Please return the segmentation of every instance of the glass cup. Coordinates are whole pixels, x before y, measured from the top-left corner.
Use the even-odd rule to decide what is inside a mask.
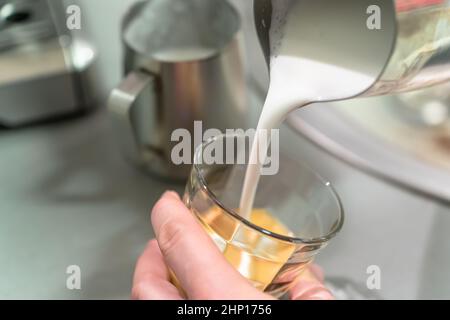
[[[342,227],[344,218],[341,203],[338,196],[331,185],[298,161],[280,153],[278,174],[267,176],[261,176],[256,193],[253,210],[250,216],[245,218],[239,214],[239,206],[252,138],[238,135],[220,135],[209,140],[197,148],[194,157],[194,163],[183,199],[184,203],[198,219],[201,224],[230,263],[257,288],[276,297],[281,297],[296,283],[301,273],[314,257]],[[223,161],[211,162],[211,153],[217,161],[223,154]]]

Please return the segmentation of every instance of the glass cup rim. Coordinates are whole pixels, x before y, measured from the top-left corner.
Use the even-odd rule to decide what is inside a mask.
[[[290,237],[270,231],[257,225],[246,219],[233,210],[223,204],[209,187],[205,178],[202,174],[198,158],[202,154],[203,147],[219,139],[222,139],[228,137],[238,137],[243,135],[235,134],[221,134],[210,138],[200,144],[196,149],[194,153],[193,169],[201,184],[202,189],[207,193],[213,202],[225,212],[250,228],[265,235],[285,242],[303,244],[318,244],[327,242],[333,238],[342,228],[344,221],[344,211],[341,199],[335,189],[330,182],[321,177],[317,172],[302,164],[302,167],[310,172],[320,182],[322,186],[328,189],[336,203],[339,214],[338,220],[330,231],[326,235],[318,237],[312,238]]]

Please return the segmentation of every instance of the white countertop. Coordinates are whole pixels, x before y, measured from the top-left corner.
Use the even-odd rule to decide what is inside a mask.
[[[159,181],[138,171],[123,160],[113,140],[105,110],[101,109],[94,113],[80,118],[20,130],[0,131],[0,298],[43,299],[129,299],[135,261],[152,235],[149,216],[152,205],[164,190],[176,188],[181,193],[184,185],[173,185]],[[283,145],[288,147],[289,152],[308,164],[332,182],[341,196],[346,214],[344,227],[341,232],[318,257],[317,262],[323,266],[329,280],[349,279],[364,287],[367,278],[366,267],[377,264],[382,270],[382,288],[377,294],[384,298],[410,299],[419,297],[432,298],[447,296],[450,260],[448,234],[450,216],[445,208],[439,210],[437,205],[393,187],[355,170],[324,153],[289,130],[282,130]],[[66,268],[71,265],[78,265],[81,269],[81,290],[68,290]]]
[[[94,113],[77,119],[26,129],[0,132],[0,182],[0,298],[81,299],[129,298],[131,279],[136,258],[152,235],[149,217],[149,211],[155,200],[166,189],[175,187],[145,175],[126,163],[121,157],[109,133],[109,124],[104,110],[99,110]],[[78,265],[81,269],[81,290],[67,290],[66,285],[66,268],[70,265]],[[177,186],[178,190],[182,190],[184,186]]]
[[[105,110],[101,109],[85,117],[26,129],[0,132],[0,298],[45,299],[90,299],[129,298],[132,276],[136,259],[152,235],[149,212],[154,202],[164,190],[175,186],[154,179],[138,171],[123,160],[112,138]],[[404,191],[369,176],[332,157],[296,134],[282,135],[283,145],[334,184],[343,202],[346,216],[343,230],[318,257],[317,262],[323,266],[328,279],[349,279],[361,286],[366,284],[368,265],[379,265],[382,271],[382,288],[377,294],[382,297],[401,299],[450,297],[450,243],[449,239],[450,219],[449,208]],[[107,0],[64,0],[82,5],[85,24],[80,32],[74,32],[75,37],[96,45],[99,55],[95,71],[100,78],[96,81],[105,95],[115,86],[121,77],[120,16],[133,1]],[[66,285],[66,268],[71,265],[81,266],[81,290],[67,290]],[[250,70],[259,70],[255,52],[249,51]],[[244,25],[251,26],[252,19],[243,19]],[[239,0],[231,0],[236,6],[245,3]],[[247,15],[251,16],[251,5],[246,6]],[[255,37],[250,39],[259,50]],[[178,186],[178,191],[182,191],[185,186]]]

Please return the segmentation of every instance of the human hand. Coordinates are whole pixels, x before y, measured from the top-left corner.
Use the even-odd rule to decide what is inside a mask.
[[[256,289],[236,270],[229,264],[212,240],[203,229],[192,213],[188,210],[175,192],[166,192],[155,205],[152,211],[151,220],[156,236],[156,240],[151,240],[137,262],[133,281],[132,298],[136,299],[177,300],[185,298],[170,281],[169,274],[169,268],[173,271],[189,299],[202,300],[261,300],[274,299],[273,297]],[[323,274],[317,266],[311,266],[303,272],[297,284],[290,292],[290,298],[296,300],[317,299],[322,300],[333,299],[333,295],[323,286]]]

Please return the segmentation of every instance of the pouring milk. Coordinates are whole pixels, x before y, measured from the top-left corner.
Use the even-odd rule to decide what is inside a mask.
[[[272,18],[270,32],[270,83],[268,93],[259,120],[257,131],[274,129],[280,126],[289,112],[315,102],[335,100],[349,98],[359,94],[371,86],[378,77],[377,67],[381,71],[380,59],[374,59],[368,53],[367,48],[363,48],[359,58],[354,56],[356,46],[365,45],[352,43],[356,39],[348,39],[346,31],[359,21],[346,22],[324,19],[317,19],[332,2],[324,0],[309,1],[305,0],[277,0],[272,2]],[[240,212],[243,217],[249,219],[253,204],[256,191],[260,176],[261,160],[258,156],[261,136],[256,135],[251,151],[240,202]],[[364,10],[361,14],[361,29],[365,27]],[[380,66],[367,66],[367,62],[380,64]],[[263,150],[265,155],[268,150]]]

